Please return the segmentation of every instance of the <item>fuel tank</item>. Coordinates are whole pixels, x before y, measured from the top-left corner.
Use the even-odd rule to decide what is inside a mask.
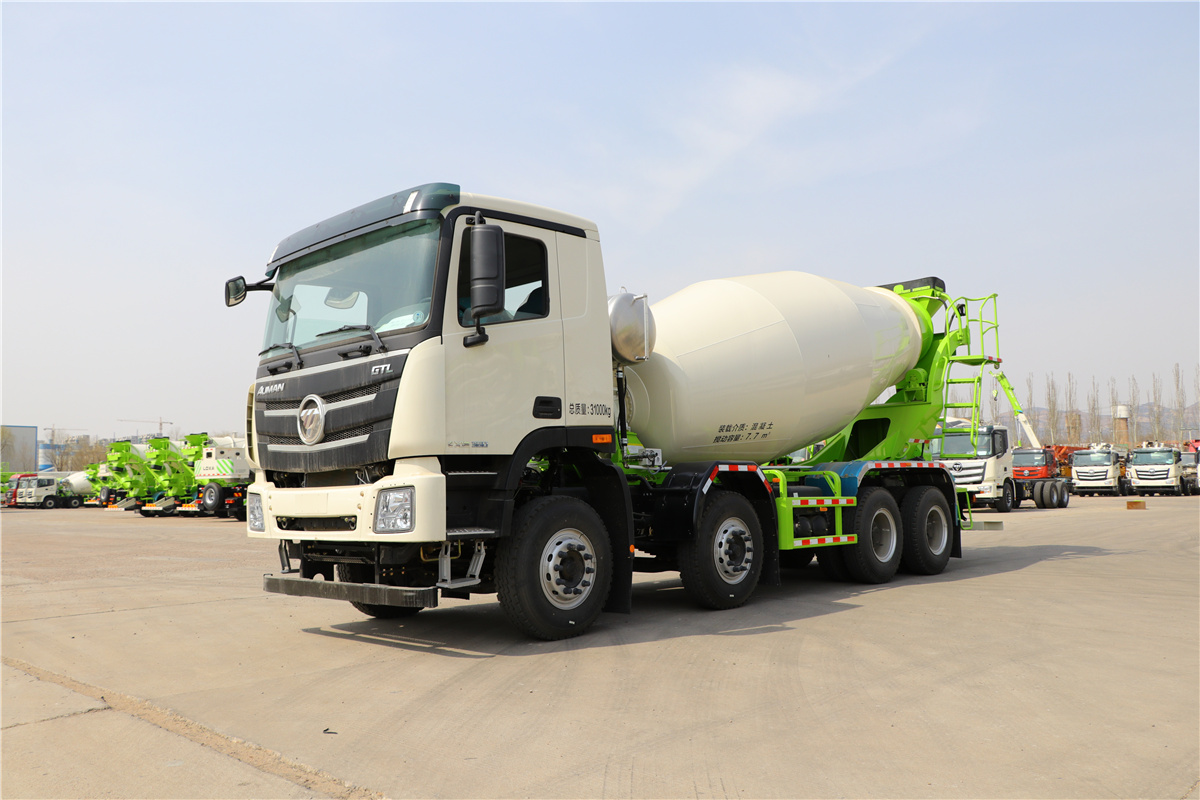
[[[713,459],[767,461],[820,441],[843,429],[856,415],[915,366],[930,332],[906,301],[888,289],[859,287],[806,273],[782,272],[699,282],[651,306],[657,336],[652,355],[645,361],[626,367],[628,423],[647,447],[661,449],[668,463]]]

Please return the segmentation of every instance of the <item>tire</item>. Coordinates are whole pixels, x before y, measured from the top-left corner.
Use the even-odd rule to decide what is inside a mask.
[[[497,554],[496,567],[497,595],[502,608],[512,623],[528,635],[545,640],[556,640],[580,635],[593,624],[605,605],[612,581],[613,559],[608,533],[601,518],[588,504],[576,498],[561,495],[537,498],[519,509],[514,519],[512,536],[501,541]]]
[[[1033,494],[1034,501],[1037,508],[1042,509],[1046,507],[1045,493],[1044,494],[1047,483],[1040,481],[1034,484]]]
[[[57,503],[56,498],[52,496],[43,499],[40,504],[42,508],[48,509],[52,509],[56,507]]]
[[[100,501],[103,505],[107,505],[109,501],[112,496],[112,490],[107,487],[103,487],[100,492]]]
[[[998,513],[1007,513],[1012,511],[1015,493],[1012,481],[1005,481],[1002,487],[1001,496],[994,500],[993,506]]]
[[[173,505],[168,508],[164,509],[159,512],[161,516],[175,516],[178,510],[178,505]]]
[[[1020,508],[1022,501],[1021,492],[1020,488],[1017,488],[1014,493],[1013,500],[1011,506],[1013,510]]]
[[[906,493],[901,508],[904,542],[901,563],[906,570],[915,574],[928,575],[940,574],[946,567],[950,557],[953,535],[953,530],[949,506],[942,492],[933,486],[915,487]]]
[[[364,614],[375,618],[384,619],[404,618],[414,616],[423,609],[419,607],[405,607],[386,605],[367,604],[351,601],[350,604],[357,610]],[[338,581],[352,583],[373,583],[373,571],[369,565],[359,564],[335,564],[335,576]]]
[[[879,584],[889,581],[895,574],[901,562],[904,540],[900,511],[890,492],[882,487],[869,487],[859,492],[857,505],[852,515],[852,529],[858,538],[857,543],[844,547],[844,557],[850,577],[861,583]]]
[[[74,496],[68,499],[68,506],[73,509],[78,508],[82,505],[81,499]]]
[[[737,607],[745,603],[756,588],[761,572],[765,550],[760,523],[752,506],[743,496],[729,491],[717,491],[709,498],[695,536],[679,546],[679,569],[685,591],[694,602],[702,607],[717,610]]]
[[[227,512],[227,515],[232,515],[238,522],[246,522],[247,516],[247,512],[246,507],[243,505],[238,507],[231,512]]]
[[[1071,494],[1068,487],[1065,483],[1059,483],[1059,497],[1058,508],[1065,508],[1069,506]]]
[[[1043,493],[1044,507],[1050,509],[1058,508],[1060,501],[1060,492],[1058,484],[1053,481],[1047,481],[1044,485]]]
[[[212,513],[216,513],[217,509],[224,505],[224,494],[223,487],[214,482],[210,482],[203,487],[201,498],[201,504],[205,511]]]

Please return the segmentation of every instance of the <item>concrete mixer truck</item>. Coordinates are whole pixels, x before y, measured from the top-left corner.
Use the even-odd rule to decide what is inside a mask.
[[[607,296],[597,228],[588,220],[530,204],[464,193],[454,184],[426,184],[369,203],[290,235],[275,248],[262,281],[228,280],[225,303],[236,306],[252,291],[270,293],[257,377],[247,396],[247,447],[255,478],[247,488],[247,534],[278,542],[280,573],[263,576],[267,592],[341,600],[376,618],[407,617],[447,599],[495,592],[510,622],[533,638],[558,639],[583,633],[603,611],[630,612],[634,572],[677,572],[688,595],[701,607],[726,610],[745,603],[760,582],[779,583],[782,570],[816,561],[831,576],[874,584],[889,581],[901,566],[917,574],[937,574],[961,551],[961,531],[970,518],[946,469],[924,457],[943,415],[953,367],[973,374],[996,362],[994,324],[976,310],[996,298],[953,298],[936,277],[865,288],[803,273],[778,273],[700,282],[650,307],[645,296]],[[807,462],[786,455],[820,441],[825,445]]]

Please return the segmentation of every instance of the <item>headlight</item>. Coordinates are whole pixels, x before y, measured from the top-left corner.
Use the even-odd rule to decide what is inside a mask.
[[[261,496],[257,494],[251,493],[247,495],[246,503],[247,509],[247,521],[249,530],[259,532],[265,532],[265,521],[263,511]]]
[[[414,530],[414,487],[404,487],[381,490],[377,497],[373,530],[378,533],[399,533]]]

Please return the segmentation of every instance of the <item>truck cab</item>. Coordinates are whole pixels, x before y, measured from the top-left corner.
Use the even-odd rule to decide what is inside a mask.
[[[1115,496],[1125,495],[1130,493],[1129,481],[1123,473],[1124,467],[1124,459],[1119,451],[1107,443],[1092,444],[1088,449],[1073,452],[1071,456],[1071,470],[1076,493],[1082,496],[1088,496],[1098,494],[1109,494]]]
[[[1127,461],[1127,475],[1133,492],[1143,496],[1153,494],[1167,494],[1184,495],[1190,491],[1190,483],[1184,479],[1185,470],[1182,460],[1182,453],[1178,448],[1155,442],[1144,442],[1141,446],[1132,450]]]
[[[1016,489],[1014,507],[1018,507],[1025,500],[1032,500],[1038,508],[1059,508],[1067,506],[1072,488],[1071,482],[1060,477],[1061,466],[1053,448],[1049,447],[1039,448],[1019,448],[1013,451],[1013,472]]]
[[[958,491],[968,493],[973,504],[990,507],[1001,513],[1009,512],[1018,501],[1016,484],[1013,475],[1013,452],[1010,447],[1007,427],[997,425],[980,426],[972,433],[969,424],[956,424],[952,423],[944,429],[940,449],[941,459],[952,475]]]

